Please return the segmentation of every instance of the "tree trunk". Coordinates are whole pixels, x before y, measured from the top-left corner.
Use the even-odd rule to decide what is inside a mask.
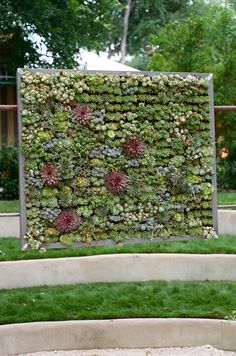
[[[113,49],[111,44],[109,44],[108,47],[108,54],[107,58],[110,59],[111,59],[111,57],[115,55],[117,51],[116,50],[114,47]]]
[[[125,11],[124,20],[123,25],[124,23],[123,29],[123,33],[121,43],[121,54],[120,63],[122,63],[122,65],[125,61],[126,53],[127,39],[128,29],[129,19],[131,8],[132,0],[128,0]]]

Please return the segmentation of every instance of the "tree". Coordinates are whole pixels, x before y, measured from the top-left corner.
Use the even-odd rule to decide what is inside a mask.
[[[157,34],[161,25],[174,14],[187,8],[188,0],[39,0],[26,0],[22,1],[16,0],[5,0],[0,3],[0,46],[2,67],[7,66],[13,74],[16,68],[23,65],[49,67],[74,67],[78,65],[75,57],[81,48],[99,51],[108,49],[109,57],[116,53],[121,53],[121,61],[124,62],[126,54],[137,54],[141,51],[145,52],[145,48],[149,43],[149,33]],[[41,46],[38,41],[39,37],[47,49],[46,58],[41,55]],[[34,35],[38,35],[36,40]]]
[[[160,71],[187,72],[205,72],[214,74],[214,96],[216,105],[235,105],[236,91],[236,29],[235,12],[232,6],[228,6],[224,7],[217,4],[209,4],[199,3],[199,6],[193,7],[187,17],[167,24],[162,28],[157,36],[153,36],[153,42],[156,47],[155,53],[149,63],[149,69]],[[229,166],[224,174],[228,174],[230,182],[229,185],[236,187],[235,177],[236,167],[236,121],[235,113],[221,113],[216,115],[216,121],[219,162],[220,165]],[[225,159],[222,158],[222,149],[226,150],[227,154]],[[226,182],[227,177],[223,178]]]
[[[145,53],[141,53],[136,56],[132,57],[130,60],[126,60],[125,63],[125,65],[127,65],[137,69],[141,71],[146,71],[148,66],[149,60],[149,58],[147,54]]]
[[[156,48],[155,52],[149,63],[149,68],[160,71],[166,71],[205,72],[214,74],[215,98],[217,104],[232,104],[236,95],[236,30],[235,14],[233,10],[217,5],[212,5],[208,5],[201,8],[201,10],[193,8],[187,17],[169,23],[161,29],[158,36],[153,36],[152,40]]]
[[[33,66],[70,67],[78,66],[74,56],[79,53],[80,48],[94,49],[98,51],[105,49],[105,41],[110,28],[110,20],[113,9],[117,1],[113,0],[28,0],[21,1],[17,0],[6,0],[0,3],[0,49],[1,53],[8,54],[7,59],[4,64],[9,66],[12,73],[14,73],[17,66],[29,65]],[[47,60],[42,58],[40,51],[40,46],[34,37],[35,34],[39,35],[47,49],[47,55],[50,59],[50,65]]]
[[[126,6],[124,17],[123,33],[121,41],[121,57],[120,62],[123,63],[125,62],[126,53],[127,41],[128,28],[129,22],[130,11],[131,11],[132,0],[128,0],[128,2]]]
[[[188,7],[188,0],[119,0],[113,10],[112,21],[112,29],[109,33],[107,41],[108,57],[110,58],[112,55],[122,53],[121,61],[124,62],[124,44],[126,48],[125,52],[131,55],[137,55],[145,51],[146,46],[150,44],[149,37],[150,34],[158,34],[160,28],[166,21],[180,12],[184,12]]]

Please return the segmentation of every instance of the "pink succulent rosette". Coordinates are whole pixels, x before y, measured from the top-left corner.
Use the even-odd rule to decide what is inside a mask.
[[[49,162],[50,163],[46,163],[41,169],[41,176],[44,183],[51,186],[56,186],[59,184],[60,178],[60,174],[54,164]]]
[[[74,100],[71,104],[71,105],[73,109],[73,116],[76,121],[82,124],[84,124],[90,120],[92,116],[92,112],[90,108],[86,105],[78,105]]]
[[[80,223],[80,219],[76,212],[72,210],[67,210],[69,211],[62,211],[59,215],[56,220],[56,225],[59,231],[62,232],[69,232],[74,230],[78,227]]]
[[[141,138],[138,136],[134,136],[127,138],[123,146],[123,150],[128,157],[134,158],[139,156],[143,153],[145,149],[145,145]]]
[[[128,182],[127,183],[127,178],[124,172],[118,171],[119,172],[114,172],[108,173],[108,174],[105,178],[105,185],[108,190],[112,193],[115,194],[122,193],[120,192],[124,191],[127,186]]]

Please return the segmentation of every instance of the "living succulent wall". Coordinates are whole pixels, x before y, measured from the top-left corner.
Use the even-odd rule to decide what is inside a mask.
[[[70,245],[75,242],[90,243],[94,241],[107,240],[118,242],[140,238],[148,239],[190,236],[210,237],[215,235],[212,218],[212,146],[210,134],[210,124],[208,86],[207,79],[190,76],[169,75],[161,74],[150,76],[146,74],[110,75],[102,73],[91,73],[63,71],[45,73],[25,71],[21,77],[22,125],[22,149],[25,159],[24,169],[27,230],[25,235],[26,247],[41,248],[55,242]]]

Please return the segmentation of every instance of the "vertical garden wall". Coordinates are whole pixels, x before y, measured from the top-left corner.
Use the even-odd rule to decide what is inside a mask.
[[[21,231],[25,248],[39,248],[102,243],[131,242],[162,239],[203,238],[214,237],[217,229],[215,198],[213,186],[215,182],[213,144],[214,135],[211,75],[200,75],[148,73],[112,73],[102,72],[18,70],[19,110],[19,120],[21,151]]]

